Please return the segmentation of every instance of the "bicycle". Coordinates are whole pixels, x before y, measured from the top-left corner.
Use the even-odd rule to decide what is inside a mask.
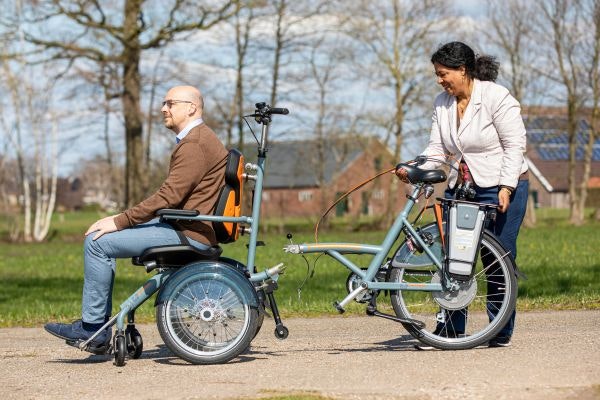
[[[417,167],[429,159],[421,156],[416,159],[399,165],[407,170],[409,180],[414,186],[405,206],[398,215],[380,245],[353,243],[319,243],[289,244],[284,247],[285,252],[296,254],[325,253],[351,271],[346,283],[347,297],[333,305],[339,313],[345,312],[345,307],[352,301],[366,304],[366,315],[382,317],[401,323],[409,333],[423,344],[441,349],[469,349],[489,342],[505,325],[515,308],[517,292],[516,265],[512,256],[485,227],[495,215],[495,205],[476,203],[459,199],[441,199],[434,207],[437,221],[417,227],[407,219],[420,197],[429,199],[434,191],[433,184],[447,181],[446,173],[442,170],[424,170]],[[395,316],[377,310],[377,297],[383,292],[389,292]],[[347,258],[349,254],[373,256],[365,269]],[[406,238],[394,252],[392,257],[387,256],[402,232]],[[463,187],[457,192],[469,194],[469,187]],[[462,318],[465,324],[458,322]]]
[[[116,324],[116,331],[107,353],[114,352],[115,365],[124,366],[128,355],[132,359],[140,358],[143,350],[143,340],[134,323],[136,309],[156,293],[156,314],[158,330],[166,346],[176,355],[192,364],[211,364],[228,362],[246,350],[262,326],[266,308],[270,308],[275,324],[275,336],[279,339],[286,339],[290,333],[282,323],[274,296],[279,276],[285,270],[282,263],[260,272],[256,272],[255,259],[259,227],[261,202],[267,152],[269,126],[273,115],[285,115],[290,112],[284,108],[274,108],[264,103],[257,103],[255,113],[243,117],[253,117],[262,127],[260,141],[255,135],[258,145],[257,163],[244,164],[244,156],[238,150],[230,150],[227,161],[224,185],[216,204],[214,215],[200,215],[194,210],[167,209],[156,212],[162,221],[193,220],[208,221],[212,223],[220,243],[229,243],[238,239],[239,234],[249,234],[248,249],[246,263],[221,256],[222,249],[218,246],[202,251],[186,244],[175,246],[160,246],[146,249],[143,254],[132,259],[133,264],[145,267],[146,272],[157,272],[120,305],[120,311],[86,341],[78,341],[70,344],[82,350],[89,350],[88,345],[104,330]],[[243,184],[248,181],[254,181],[251,216],[241,215]]]

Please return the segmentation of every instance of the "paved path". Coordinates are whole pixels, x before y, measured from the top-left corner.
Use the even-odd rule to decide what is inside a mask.
[[[414,340],[398,325],[390,321],[367,317],[339,317],[284,320],[291,334],[285,342],[274,338],[272,320],[267,320],[248,352],[226,365],[194,366],[172,356],[162,342],[154,325],[139,325],[146,346],[141,359],[128,361],[126,367],[116,368],[109,357],[91,355],[67,346],[39,328],[0,329],[0,399],[110,399],[123,398],[162,399],[230,399],[266,397],[284,393],[312,393],[339,399],[570,399],[600,399],[600,311],[519,313],[518,332],[511,348],[499,349],[480,348],[466,351],[417,351],[413,349]]]

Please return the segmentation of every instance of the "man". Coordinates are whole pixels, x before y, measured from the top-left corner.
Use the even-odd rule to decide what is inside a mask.
[[[70,324],[49,323],[44,326],[48,332],[71,343],[89,339],[110,317],[112,306],[112,291],[117,258],[127,258],[140,255],[147,248],[156,246],[181,244],[180,234],[184,234],[191,245],[203,250],[218,243],[210,223],[201,221],[179,222],[176,228],[155,218],[156,210],[167,208],[197,210],[202,214],[210,214],[215,204],[223,179],[228,152],[212,130],[202,121],[203,101],[201,93],[195,88],[188,86],[178,86],[169,90],[164,99],[162,109],[165,126],[175,133],[177,143],[171,157],[168,176],[157,191],[145,200],[120,214],[98,220],[87,229],[84,247],[84,281],[82,301],[82,319]],[[110,342],[112,329],[106,329],[90,343],[89,350],[96,353],[104,352]]]

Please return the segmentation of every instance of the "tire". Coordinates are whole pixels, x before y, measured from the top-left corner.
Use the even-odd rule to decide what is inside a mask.
[[[248,299],[255,299],[256,295],[252,286],[245,276],[235,269],[223,264],[209,264],[197,263],[186,266],[171,277],[159,294],[160,300],[156,311],[159,332],[164,342],[171,351],[182,359],[194,364],[215,364],[228,362],[247,349],[256,332],[258,314],[256,304],[252,305]]]
[[[121,334],[115,336],[115,347],[114,351],[115,365],[119,367],[124,366],[127,352],[125,336]]]
[[[425,328],[421,329],[409,324],[404,325],[410,334],[423,343],[440,349],[455,350],[472,348],[486,343],[495,336],[505,325],[515,309],[517,293],[517,284],[513,259],[490,232],[484,232],[474,273],[471,279],[461,284],[460,290],[455,292],[391,291],[391,302],[396,315],[401,318],[414,319],[425,323]],[[423,283],[440,282],[440,273],[435,265],[424,265],[423,259],[429,257],[420,255],[403,244],[396,254],[401,254],[404,263],[393,263],[389,281],[396,282]],[[441,242],[437,228],[430,225],[423,228],[433,234],[434,243],[430,245],[432,249],[441,250]],[[462,315],[466,320],[464,332],[453,330],[453,321]],[[495,284],[502,288],[494,295],[488,293],[489,287]],[[437,328],[439,319],[446,320],[445,324],[439,325],[443,329]],[[489,266],[486,273],[484,263]],[[416,261],[414,266],[409,265],[412,261]],[[452,304],[453,300],[459,303]]]
[[[257,294],[259,301],[259,306],[256,332],[254,334],[253,338],[257,336],[263,324],[266,313],[266,308],[268,301],[266,295],[263,290],[257,290]],[[229,258],[225,257],[220,257],[219,261],[230,265],[235,268],[242,273],[246,274],[248,269],[245,265],[234,259]],[[257,288],[261,286],[263,282],[252,282],[253,286]],[[254,266],[254,273],[258,272],[256,266]]]
[[[131,359],[137,359],[141,356],[143,349],[143,340],[141,335],[137,329],[128,327],[125,332],[128,354]]]

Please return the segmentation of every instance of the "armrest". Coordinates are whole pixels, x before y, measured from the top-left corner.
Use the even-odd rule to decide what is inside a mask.
[[[162,218],[163,216],[167,215],[170,217],[179,217],[183,218],[194,217],[200,214],[197,210],[192,210],[170,209],[161,209],[156,212],[156,215]]]

